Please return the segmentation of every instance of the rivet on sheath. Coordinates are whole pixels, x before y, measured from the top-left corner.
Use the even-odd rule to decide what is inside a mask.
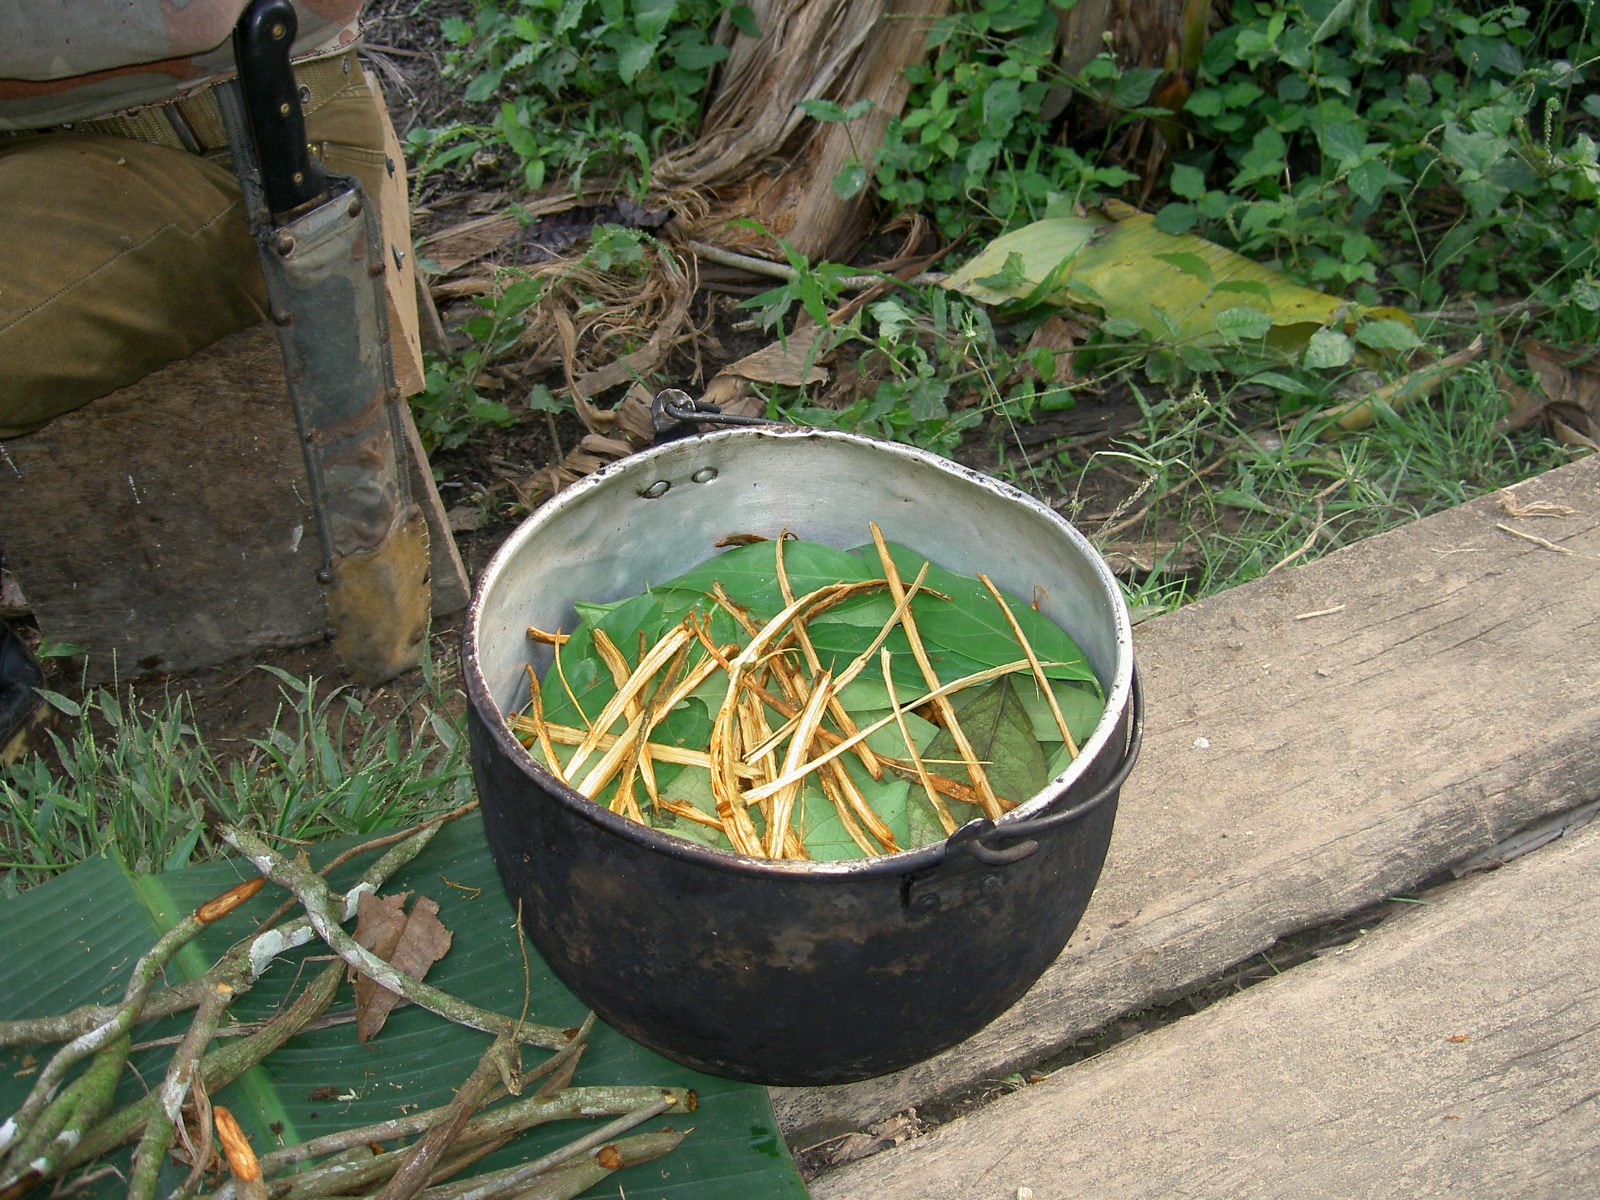
[[[276,325],[285,327],[291,325],[294,320],[293,314],[284,310],[279,310],[272,313],[272,319]]]
[[[711,467],[705,467],[695,472],[691,477],[694,482],[699,483],[704,483],[709,482],[717,477],[718,473],[716,469]]]
[[[669,481],[659,480],[639,490],[637,494],[643,498],[650,499],[659,498],[667,493],[671,485]]]
[[[352,218],[360,215],[362,211],[362,202],[360,196],[352,196],[346,213]]]
[[[276,239],[275,248],[277,253],[285,258],[294,252],[296,245],[294,237],[288,233],[280,233]]]

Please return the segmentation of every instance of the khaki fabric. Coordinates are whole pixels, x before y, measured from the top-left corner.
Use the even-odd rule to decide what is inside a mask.
[[[5,38],[0,40],[0,130],[41,129],[189,95],[234,72],[235,64],[230,35],[248,0],[141,0],[4,0],[0,7],[7,17]],[[296,61],[328,55],[353,46],[358,39],[361,0],[295,0],[297,30],[291,53]]]
[[[0,139],[0,439],[27,433],[49,420],[266,317],[265,288],[230,162],[225,156],[203,157],[130,139],[69,131]],[[394,166],[383,151],[385,123],[381,104],[352,60],[350,84],[305,116],[308,137],[331,169],[356,176],[374,197]]]

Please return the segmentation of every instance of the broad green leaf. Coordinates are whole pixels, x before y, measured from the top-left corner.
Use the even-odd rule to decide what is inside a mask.
[[[817,785],[807,784],[795,820],[795,826],[812,858],[817,861],[839,861],[865,858],[865,854],[847,834],[836,808]],[[868,805],[892,831],[901,849],[908,849],[922,843],[910,842],[907,826],[906,799],[911,790],[910,783],[888,774],[880,781],[874,781],[857,762],[845,761],[845,769],[861,790]]]
[[[1160,68],[1150,67],[1136,67],[1123,70],[1112,85],[1111,101],[1114,106],[1125,108],[1134,108],[1145,103],[1149,98],[1156,83],[1165,72]]]
[[[1303,365],[1309,368],[1329,368],[1343,366],[1354,357],[1354,345],[1346,335],[1334,329],[1319,329],[1309,340],[1303,355]]]
[[[1354,336],[1356,341],[1366,346],[1382,350],[1403,351],[1413,349],[1420,345],[1420,341],[1414,329],[1408,324],[1392,320],[1378,320],[1369,322],[1356,329]]]
[[[1163,232],[1152,216],[1108,200],[1105,213],[1041,220],[993,240],[942,285],[988,304],[1019,302],[1100,313],[1108,330],[1124,335],[1137,328],[1158,342],[1216,346],[1229,340],[1218,324],[1220,314],[1239,305],[1232,293],[1241,284],[1257,285],[1271,327],[1266,345],[1288,357],[1301,353],[1316,332],[1350,317],[1385,318],[1411,324],[1408,314],[1394,308],[1365,308],[1304,286],[1287,275],[1194,235]],[[988,286],[988,280],[1015,254],[1022,278],[1003,288]],[[1211,276],[1208,283],[1192,259],[1204,264]]]
[[[1317,135],[1321,151],[1336,164],[1341,165],[1358,160],[1366,144],[1366,125],[1354,118],[1323,123],[1317,127]]]
[[[913,610],[925,642],[953,655],[960,655],[985,667],[996,666],[1023,657],[1019,643],[995,600],[979,580],[957,574],[935,564],[929,567],[924,587],[950,597],[946,602],[931,596],[913,602]],[[1041,662],[1062,664],[1046,669],[1049,678],[1082,680],[1093,684],[1095,678],[1078,646],[1066,632],[1019,599],[1007,595],[1008,606]],[[925,559],[903,546],[891,543],[888,550],[903,578],[911,579]]]
[[[692,593],[708,593],[718,583],[731,598],[751,609],[762,622],[782,611],[783,603],[775,572],[776,544],[769,540],[730,549],[659,586],[658,590],[670,589]],[[785,544],[785,569],[796,597],[830,584],[879,578],[875,559],[869,563],[864,557],[812,542],[795,541]]]
[[[1105,708],[1103,699],[1096,693],[1070,683],[1053,683],[1051,689],[1075,742],[1081,747],[1097,726]],[[1015,687],[1017,694],[1028,714],[1034,736],[1041,744],[1063,744],[1054,716],[1036,682],[1030,678],[1016,677]]]
[[[1271,317],[1261,310],[1246,305],[1225,310],[1217,315],[1217,329],[1229,341],[1253,340],[1265,337],[1272,327]]]
[[[862,163],[855,161],[846,164],[832,179],[832,184],[837,195],[842,199],[848,200],[861,192],[866,185],[868,179],[866,169]]]
[[[1159,260],[1167,263],[1183,273],[1196,279],[1209,288],[1214,288],[1215,281],[1212,271],[1204,259],[1198,255],[1187,251],[1171,251],[1156,255]]]
[[[0,905],[0,1019],[56,1012],[120,995],[132,962],[180,917],[255,871],[239,861],[215,862],[159,876],[137,876],[102,856]],[[454,1026],[417,1007],[397,1009],[380,1036],[362,1047],[348,1024],[300,1035],[212,1099],[232,1109],[258,1148],[285,1144],[447,1103],[488,1045],[485,1035]],[[663,1159],[619,1174],[583,1195],[614,1200],[618,1193],[678,1200],[747,1200],[751,1196],[804,1200],[806,1192],[776,1131],[765,1089],[704,1076],[660,1057],[600,1026],[580,1062],[574,1084],[647,1084],[695,1088],[701,1102],[692,1119],[660,1117],[644,1128],[693,1125],[682,1146]],[[530,997],[529,1019],[566,1028],[579,1024],[585,1011],[528,946],[526,991],[523,949],[476,815],[443,828],[429,848],[395,878],[389,890],[421,893],[436,901],[455,944],[429,974],[429,981],[496,1011],[515,1015]],[[167,983],[196,977],[279,903],[283,893],[269,886],[244,907],[210,927],[167,968]],[[314,945],[274,963],[251,992],[236,1000],[229,1013],[246,1020],[267,1016],[309,977],[301,964]],[[578,1120],[532,1130],[471,1168],[474,1172],[495,1169],[547,1152],[601,1123]],[[0,1050],[0,1114],[16,1108],[44,1058],[36,1047]],[[159,1076],[170,1046],[139,1051],[117,1094],[123,1103],[138,1099]],[[170,1020],[140,1028],[139,1039],[179,1034],[187,1022]],[[107,1177],[84,1196],[124,1195],[125,1182]],[[159,1195],[170,1194],[184,1174],[170,1163],[163,1173]],[[371,857],[339,869],[334,884],[347,887]],[[351,842],[314,847],[312,857],[320,865]],[[532,1065],[543,1052],[529,1051],[524,1061]],[[333,1009],[350,1007],[347,991]]]
[[[749,38],[758,38],[762,37],[762,32],[751,7],[745,4],[737,4],[728,10],[729,19],[740,32]]]
[[[909,848],[925,846],[944,839],[948,836],[929,797],[924,789],[917,787],[909,790],[906,804],[907,812],[907,842]],[[983,815],[979,806],[945,797],[945,804],[957,828]]]
[[[958,720],[997,796],[1020,805],[1039,792],[1048,781],[1045,756],[1027,709],[1011,678],[1007,677],[957,695],[955,706]],[[970,783],[970,774],[960,760],[960,752],[952,733],[942,729],[929,746],[925,758],[944,761],[935,770],[961,782]]]
[[[677,6],[677,0],[635,0],[632,9],[635,26],[642,37],[649,39],[655,39],[665,32],[672,20]]]
[[[1204,172],[1196,167],[1184,164],[1177,164],[1173,167],[1169,186],[1173,194],[1192,200],[1199,198],[1206,191]]]

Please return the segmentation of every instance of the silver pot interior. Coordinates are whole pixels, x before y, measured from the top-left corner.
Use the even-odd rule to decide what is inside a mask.
[[[1072,767],[1004,821],[1034,815],[1065,790],[1115,735],[1132,683],[1132,635],[1126,606],[1107,566],[1084,537],[1058,515],[1014,488],[917,449],[830,431],[746,428],[690,437],[632,456],[580,482],[541,507],[503,545],[482,576],[467,633],[466,667],[505,713],[527,703],[526,663],[542,674],[551,661],[549,649],[528,643],[526,627],[570,630],[576,623],[574,602],[617,600],[674,577],[717,553],[715,544],[731,535],[752,533],[773,537],[786,529],[801,538],[849,548],[871,543],[868,521],[876,521],[889,540],[904,544],[946,568],[966,574],[985,573],[1011,595],[1030,601],[1077,640],[1107,695],[1107,712]]]

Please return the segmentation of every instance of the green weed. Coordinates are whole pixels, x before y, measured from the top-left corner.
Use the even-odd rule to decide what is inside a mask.
[[[135,871],[168,871],[225,849],[210,834],[217,822],[239,823],[285,839],[315,840],[394,827],[471,799],[463,731],[448,713],[446,688],[429,664],[421,696],[400,720],[382,720],[351,691],[341,688],[327,690],[266,665],[281,685],[282,706],[271,727],[240,754],[220,755],[198,735],[189,705],[179,696],[147,705],[130,689],[96,688],[78,702],[56,691],[45,694],[56,713],[48,747],[0,772],[0,896],[7,896],[100,852],[117,854]]]
[[[726,16],[738,29],[757,31],[750,7],[721,0],[541,0],[537,3],[480,3],[471,17],[446,16],[440,28],[450,46],[445,75],[463,86],[463,99],[470,105],[496,105],[489,122],[413,130],[408,143],[422,174],[460,165],[478,155],[505,150],[513,160],[517,181],[531,191],[558,181],[581,193],[585,179],[623,177],[640,194],[648,187],[650,161],[665,145],[690,138],[696,128],[709,73],[729,52],[713,38],[717,23]]]

